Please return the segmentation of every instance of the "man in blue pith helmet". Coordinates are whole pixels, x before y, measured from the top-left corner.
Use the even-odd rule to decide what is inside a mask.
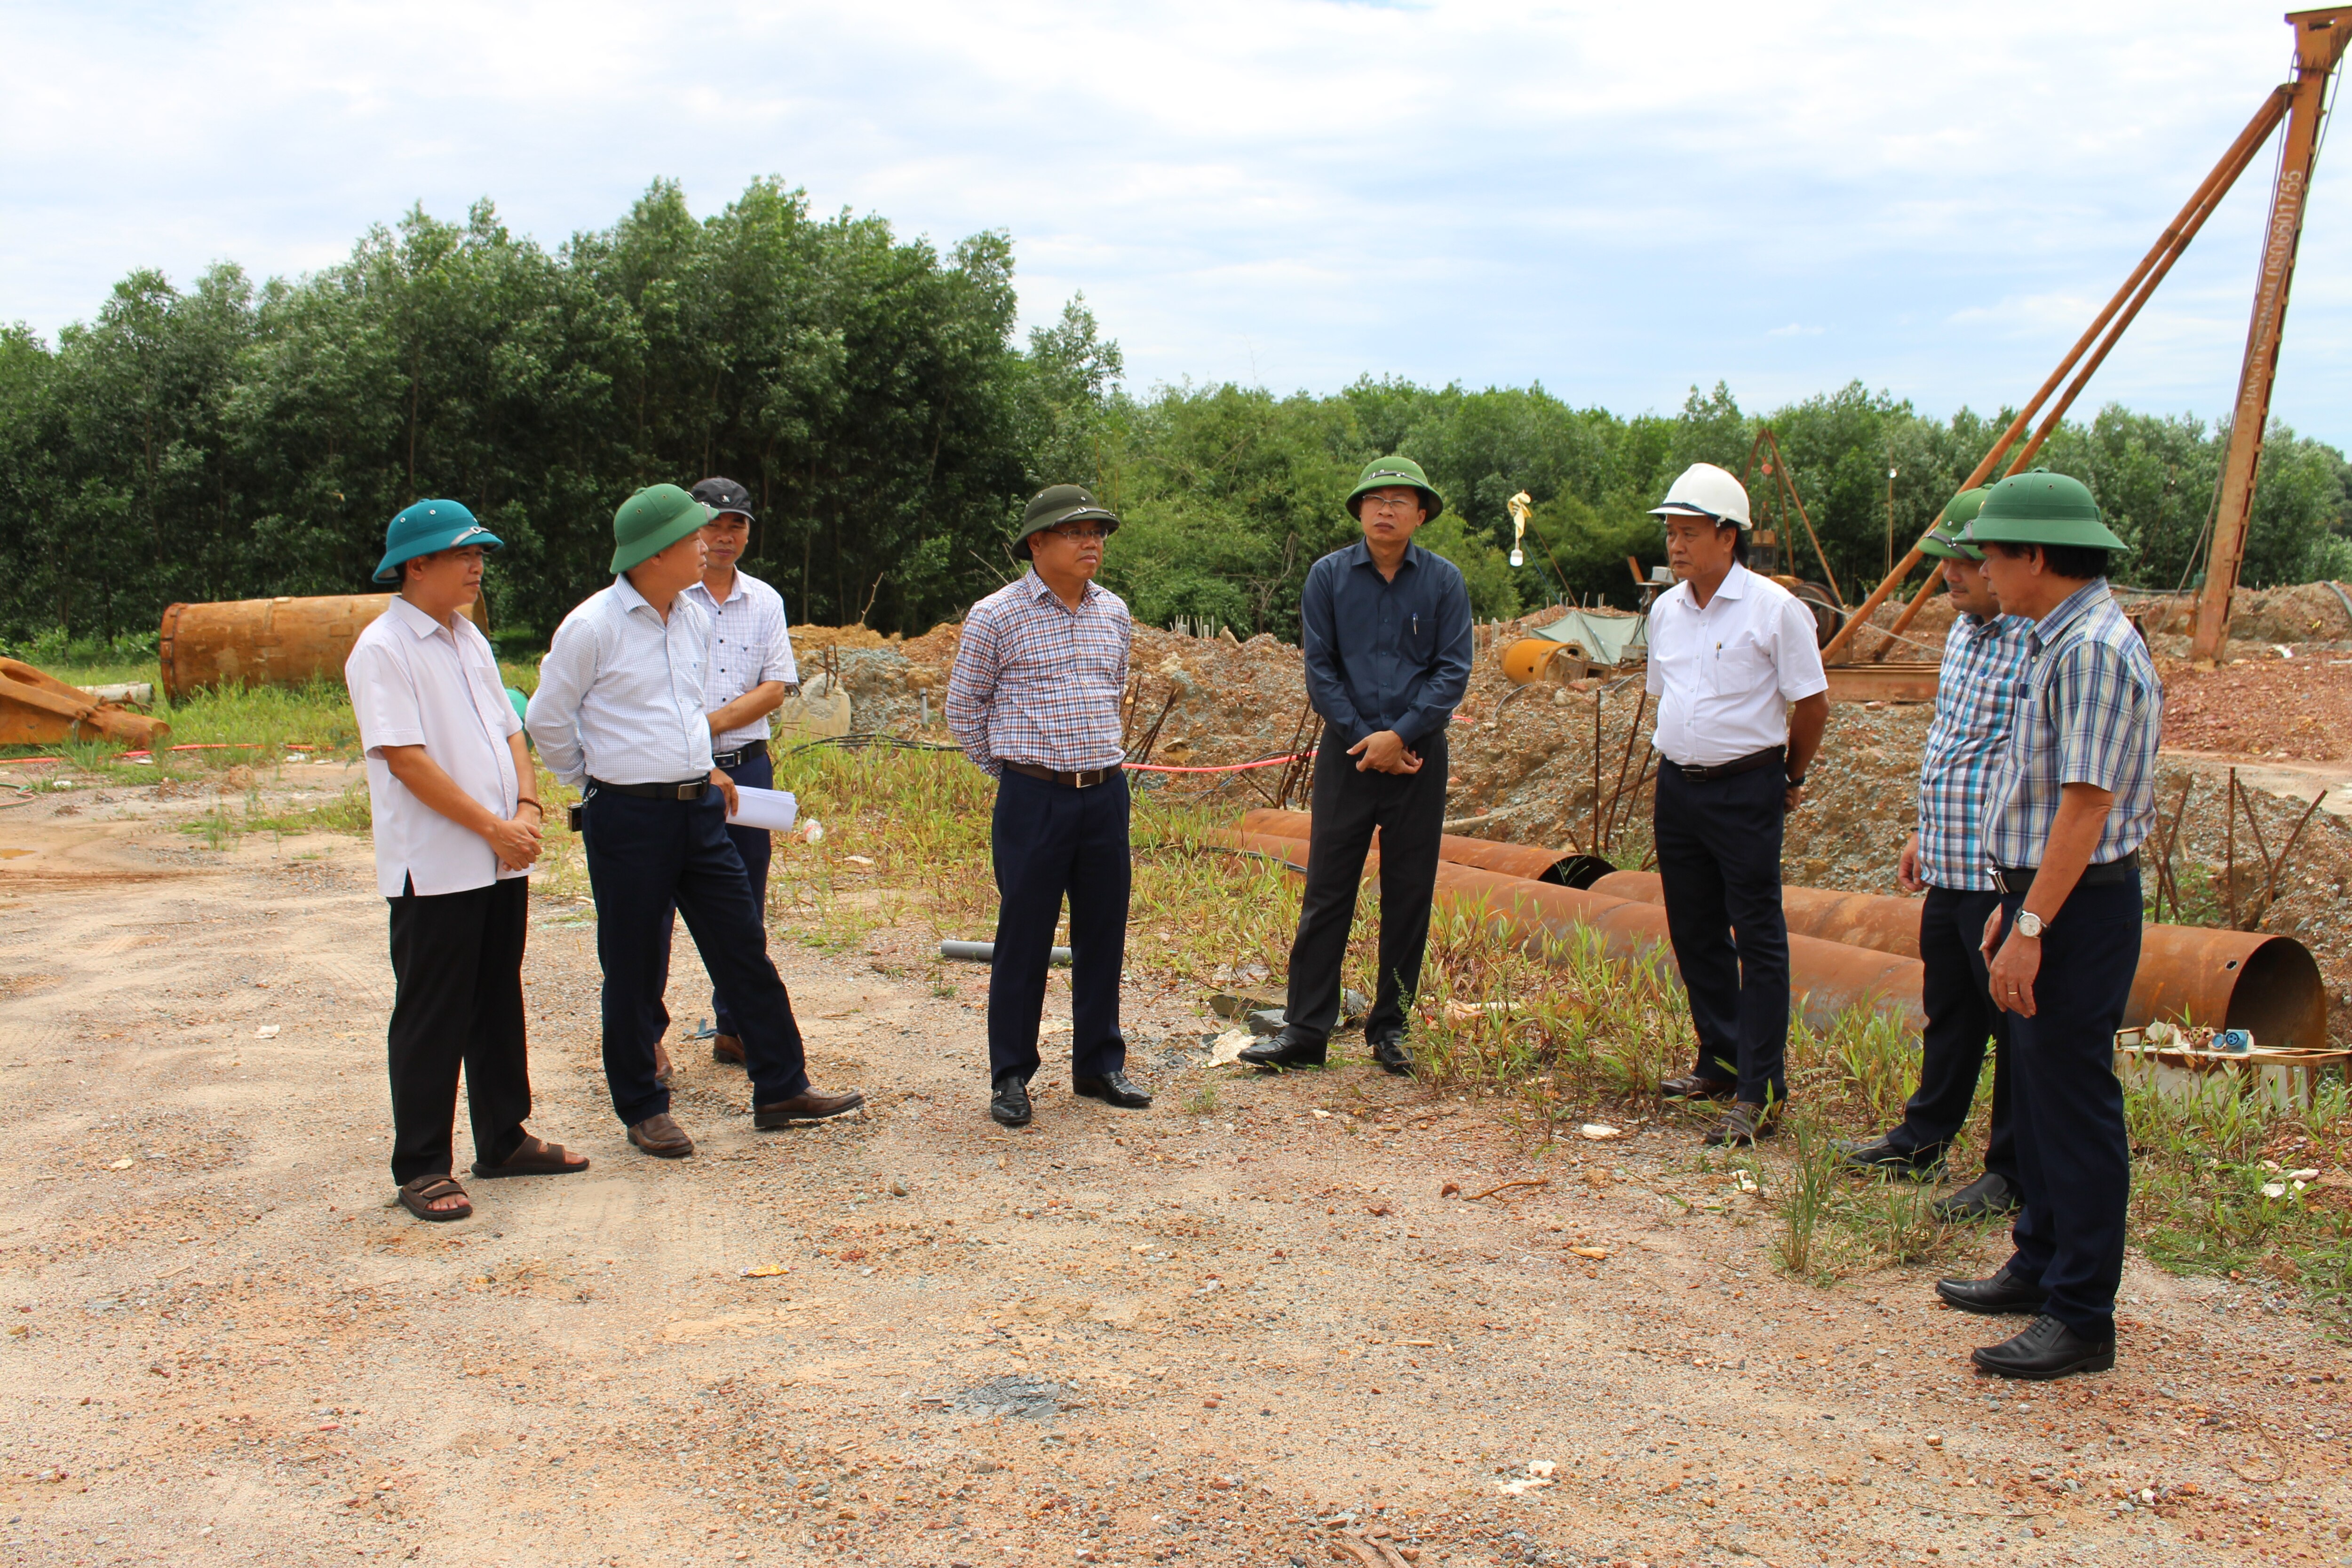
[[[396,996],[386,1037],[394,1126],[392,1164],[401,1205],[422,1221],[454,1222],[471,1215],[471,1200],[451,1169],[455,1099],[462,1069],[477,1155],[473,1174],[481,1179],[583,1172],[589,1161],[526,1131],[531,1104],[520,968],[528,929],[527,871],[541,851],[541,814],[531,765],[488,640],[465,613],[478,596],[485,555],[502,542],[456,500],[425,500],[393,519],[374,581],[397,587],[392,605],[356,640],[344,671],[366,759],[378,889],[387,900]]]
[[[2000,897],[1983,851],[1985,804],[2028,681],[2030,619],[2004,615],[1983,571],[1981,551],[1958,538],[1989,493],[1979,487],[1955,497],[1919,548],[1938,564],[1957,612],[1941,657],[1933,721],[1923,749],[1916,829],[1901,850],[1896,880],[1906,892],[1922,895],[1919,938],[1925,1016],[1919,1082],[1898,1124],[1874,1140],[1840,1142],[1842,1162],[1850,1169],[1930,1178],[1944,1167],[1947,1151],[1968,1120],[1990,1039],[1995,1061],[1990,1115],[1982,1174],[1933,1205],[1939,1218],[1971,1219],[2014,1210],[2018,1185],[2007,1019],[1989,995],[1982,929]]]
[[[2139,958],[2143,915],[2137,852],[2155,823],[2154,788],[2163,692],[2144,641],[2116,605],[2105,577],[2112,553],[2128,547],[2105,525],[2090,490],[2074,479],[2040,470],[2010,477],[1992,488],[1964,537],[1985,552],[1987,575],[2005,611],[2032,619],[2030,684],[1987,804],[1984,847],[2002,899],[1981,931],[1992,1003],[2009,1015],[2021,1196],[2011,1259],[1990,1279],[1939,1281],[1938,1296],[1966,1312],[2032,1315],[2032,1324],[2011,1339],[1971,1352],[1979,1369],[2008,1378],[2041,1380],[2113,1368],[2116,1354],[2115,1300],[2125,1258],[2130,1142],[2112,1055]]]

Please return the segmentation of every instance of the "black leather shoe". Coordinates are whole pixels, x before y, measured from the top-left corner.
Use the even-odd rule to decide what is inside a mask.
[[[2014,1186],[2000,1174],[1989,1171],[1959,1189],[1936,1201],[1931,1206],[1934,1216],[1940,1221],[1954,1222],[1974,1220],[2012,1214],[2021,1206],[2021,1200]]]
[[[1033,1118],[1033,1109],[1025,1079],[1016,1074],[1009,1073],[995,1081],[988,1114],[996,1121],[1007,1127],[1019,1127],[1028,1125]]]
[[[1279,1034],[1243,1048],[1238,1055],[1238,1060],[1252,1066],[1276,1068],[1323,1067],[1326,1061],[1325,1043],[1302,1040],[1286,1028]]]
[[[1117,1108],[1137,1110],[1149,1108],[1152,1102],[1151,1093],[1133,1083],[1121,1069],[1114,1069],[1098,1078],[1073,1078],[1073,1091],[1076,1095],[1097,1100]]]
[[[1402,1045],[1402,1036],[1385,1036],[1370,1041],[1375,1062],[1394,1076],[1411,1076],[1412,1069],[1412,1062]]]
[[[1737,1085],[1732,1082],[1704,1078],[1695,1073],[1664,1080],[1657,1086],[1657,1093],[1664,1099],[1706,1100],[1719,1101],[1730,1100],[1734,1096]]]
[[[2081,1335],[2053,1317],[2044,1314],[2021,1333],[2000,1344],[1972,1351],[1971,1361],[1980,1371],[2012,1379],[2050,1380],[2079,1373],[2109,1371],[2115,1366],[2115,1339],[2095,1340]]]
[[[1973,1280],[1947,1279],[1937,1281],[1936,1293],[1947,1304],[1962,1310],[1981,1315],[2039,1314],[2046,1300],[2046,1291],[2037,1285],[2028,1285],[2013,1278],[2005,1268],[1992,1277]]]
[[[1839,1166],[1856,1173],[1887,1173],[1924,1179],[1941,1166],[1941,1152],[1930,1150],[1911,1151],[1894,1146],[1886,1136],[1866,1141],[1838,1140]]]

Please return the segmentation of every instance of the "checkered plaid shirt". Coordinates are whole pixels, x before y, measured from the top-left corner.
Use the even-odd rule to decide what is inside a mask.
[[[1954,618],[1942,657],[1934,718],[1924,746],[1917,805],[1920,879],[1933,886],[1957,891],[1987,891],[1994,887],[1981,837],[1988,794],[2027,687],[2029,673],[2027,641],[2033,623],[2025,617],[1999,616],[1984,618],[1964,614]]]
[[[2108,864],[2137,849],[2148,835],[2155,821],[2154,784],[2162,714],[2162,689],[2146,646],[2116,606],[2104,579],[2074,593],[2036,624],[2027,640],[2032,664],[2029,689],[1988,802],[1986,851],[1992,862],[2013,869],[2038,867],[2066,783],[2084,783],[2115,792],[2116,798],[2091,858],[2093,864]]]
[[[1007,760],[1068,773],[1116,767],[1123,760],[1120,711],[1132,640],[1132,621],[1120,597],[1090,582],[1074,611],[1033,572],[976,604],[965,619],[947,693],[947,719],[953,736],[974,763],[994,776]]]

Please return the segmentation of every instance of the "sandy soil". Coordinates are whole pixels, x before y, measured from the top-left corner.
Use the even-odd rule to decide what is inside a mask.
[[[1989,1326],[1933,1307],[1921,1271],[1814,1289],[1772,1272],[1774,1155],[1755,1196],[1682,1125],[1618,1110],[1623,1141],[1538,1146],[1501,1111],[1365,1069],[1225,1083],[1205,1111],[1189,1002],[1137,1000],[1138,1070],[1163,1091],[1152,1111],[1121,1114],[1049,1088],[1034,1128],[1010,1135],[983,1119],[978,973],[937,973],[911,931],[844,956],[778,942],[823,1084],[862,1083],[875,1110],[859,1124],[754,1135],[741,1078],[689,1055],[677,1109],[702,1152],[671,1164],[627,1150],[595,1068],[593,929],[572,906],[539,905],[530,965],[540,1130],[594,1155],[583,1177],[476,1184],[477,1218],[429,1227],[390,1207],[381,1038],[391,984],[364,845],[324,837],[213,851],[167,825],[196,804],[116,789],[0,814],[0,1058],[28,1135],[0,1156],[0,1552],[9,1563],[2188,1563],[2343,1559],[2352,1366],[2295,1314],[2245,1289],[2129,1270],[2121,1369],[2042,1389],[1983,1383],[1963,1359]],[[699,966],[680,954],[675,1015],[702,1012]]]

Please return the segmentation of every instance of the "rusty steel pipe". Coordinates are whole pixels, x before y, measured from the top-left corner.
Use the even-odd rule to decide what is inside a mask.
[[[2263,1046],[2319,1050],[2327,1047],[2326,987],[2315,959],[2304,943],[2280,934],[2166,924],[2144,925],[2140,957],[2123,1025],[2134,1028],[2161,1020],[2248,1029]],[[1921,903],[1915,899],[1784,886],[1783,905],[1791,932],[1916,959]],[[1662,882],[1655,872],[1614,872],[1592,884],[1595,893],[1663,904]]]
[[[1654,956],[1671,973],[1675,970],[1663,906],[1547,884],[1442,860],[1435,878],[1438,906],[1489,922],[1500,935],[1539,958],[1577,941],[1581,931],[1594,932],[1610,956],[1627,961]],[[1792,933],[1790,939],[1792,1002],[1811,1026],[1826,1030],[1843,1014],[1858,1008],[1891,1010],[1912,1031],[1923,1027],[1922,965],[1916,960]],[[1244,830],[1210,836],[1209,842],[1280,858],[1288,869],[1303,873],[1309,856],[1307,839]],[[1377,869],[1377,855],[1367,858],[1366,876]]]
[[[1441,839],[1440,860],[1555,885],[1565,885],[1560,868],[1575,858],[1574,853],[1538,847],[1509,844],[1447,833]],[[1305,841],[1309,836],[1310,813],[1261,808],[1249,811],[1243,819],[1243,832]]]
[[[393,594],[306,597],[283,597],[172,605],[163,613],[159,652],[162,683],[169,700],[177,702],[196,690],[226,686],[299,686],[318,679],[341,680],[344,663],[361,632],[388,609]],[[487,633],[489,626],[485,601],[478,595],[467,614]]]

